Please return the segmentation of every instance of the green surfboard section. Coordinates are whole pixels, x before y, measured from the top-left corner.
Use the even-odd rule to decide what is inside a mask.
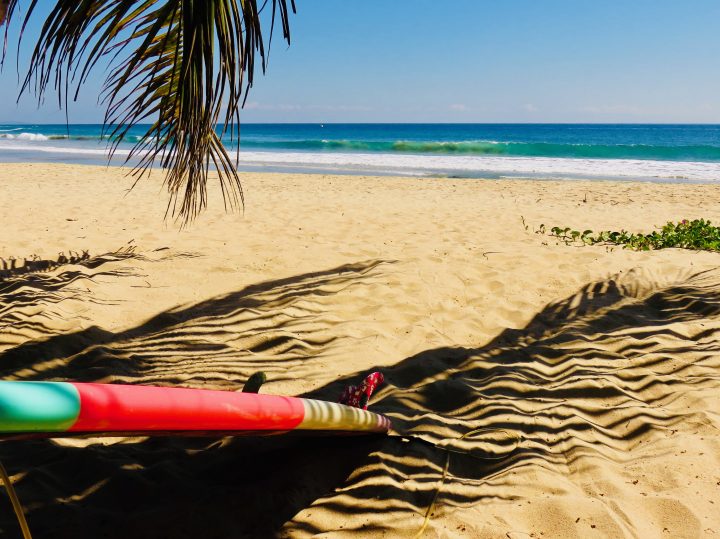
[[[0,433],[21,432],[60,432],[68,430],[76,421],[80,410],[80,397],[78,391],[72,384],[60,382],[26,382],[0,381]]]

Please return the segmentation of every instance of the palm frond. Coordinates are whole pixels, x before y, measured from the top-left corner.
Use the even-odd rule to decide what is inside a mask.
[[[147,121],[151,124],[141,141],[136,143],[128,158],[138,160],[132,171],[139,181],[156,163],[166,169],[165,183],[170,195],[167,212],[187,223],[206,206],[208,175],[213,166],[217,169],[226,210],[243,204],[243,194],[236,166],[220,139],[226,132],[232,140],[239,137],[240,109],[252,84],[258,55],[262,72],[266,70],[267,52],[263,30],[269,28],[269,45],[276,19],[280,20],[283,38],[290,43],[289,10],[295,11],[294,0],[252,0],[57,0],[42,27],[21,92],[33,91],[42,101],[49,88],[56,89],[60,105],[66,107],[68,98],[77,99],[79,89],[93,70],[111,63],[100,100],[107,107],[104,119],[104,134],[109,136],[111,157],[128,137],[131,128]],[[0,0],[6,4],[8,22],[13,19],[18,0]],[[21,36],[37,6],[37,0],[32,0],[22,24]],[[215,130],[221,124],[221,134]]]
[[[9,0],[0,0],[0,25],[1,27],[4,23],[6,19],[9,5]]]

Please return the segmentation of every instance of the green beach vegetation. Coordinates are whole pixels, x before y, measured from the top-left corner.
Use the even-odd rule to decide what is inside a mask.
[[[660,229],[649,233],[632,233],[625,230],[593,232],[592,230],[574,230],[569,227],[551,227],[549,235],[555,237],[569,245],[615,245],[634,250],[643,251],[667,248],[678,248],[701,251],[720,251],[720,227],[714,226],[709,220],[699,219],[691,220],[684,219],[676,223],[669,222]],[[537,232],[543,234],[548,233],[544,224],[540,226]]]

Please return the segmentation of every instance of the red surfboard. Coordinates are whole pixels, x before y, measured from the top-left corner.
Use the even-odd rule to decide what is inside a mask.
[[[121,434],[211,435],[230,434],[256,435],[292,431],[326,431],[356,433],[388,432],[391,422],[384,416],[361,409],[319,400],[261,394],[181,388],[111,384],[55,382],[28,382],[0,381],[0,437],[32,436],[37,437],[59,437],[77,434],[104,436],[117,436]]]

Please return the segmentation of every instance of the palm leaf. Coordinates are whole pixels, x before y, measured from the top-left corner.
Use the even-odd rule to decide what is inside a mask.
[[[240,109],[253,82],[257,55],[264,73],[267,63],[264,29],[270,43],[276,19],[280,20],[283,37],[289,44],[289,9],[295,10],[294,0],[266,0],[259,6],[257,0],[57,0],[42,27],[21,92],[33,91],[41,102],[50,88],[56,90],[60,105],[66,107],[70,96],[77,101],[79,89],[93,70],[111,63],[100,100],[105,105],[104,134],[109,136],[111,157],[120,143],[128,139],[130,130],[139,124],[149,122],[150,126],[141,141],[135,144],[128,158],[138,160],[132,171],[139,181],[154,165],[161,165],[166,171],[165,184],[169,192],[168,213],[178,217],[184,224],[206,207],[208,176],[212,167],[217,169],[226,210],[243,204],[243,194],[236,166],[221,141],[221,135],[227,133],[232,140],[239,137]],[[0,0],[0,14],[12,20],[19,0]],[[37,0],[31,0],[22,24],[21,36],[37,6]],[[220,135],[215,130],[220,123],[223,127]]]

